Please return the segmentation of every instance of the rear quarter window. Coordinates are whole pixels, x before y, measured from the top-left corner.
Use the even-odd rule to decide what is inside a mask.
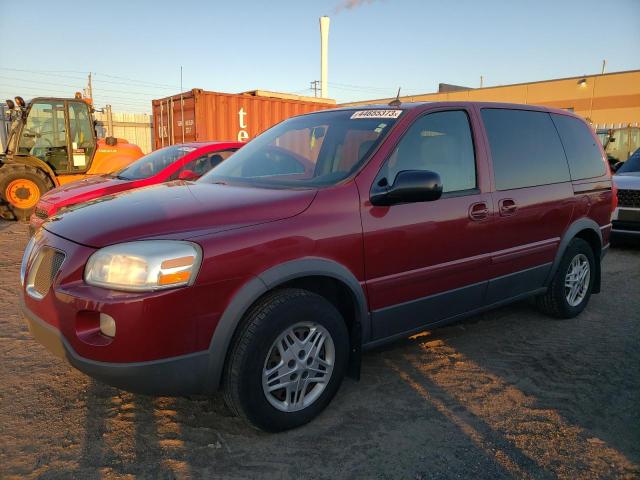
[[[562,142],[567,158],[572,179],[577,180],[601,176],[605,174],[606,170],[602,154],[596,140],[590,131],[589,127],[582,121],[578,119],[564,115],[554,114],[550,114],[556,126]]]
[[[553,121],[548,113],[535,111],[500,109],[482,109],[481,114],[489,142],[497,191],[536,186],[569,181],[570,177],[566,157]]]

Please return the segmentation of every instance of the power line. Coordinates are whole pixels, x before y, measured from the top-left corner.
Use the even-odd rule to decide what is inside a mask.
[[[14,88],[25,97],[36,97],[59,96],[62,98],[71,98],[68,91],[57,89],[34,87],[28,87],[3,84],[3,88]],[[123,103],[132,105],[135,104],[148,106],[148,108],[151,108],[151,100],[138,100],[130,98],[106,95],[98,95],[93,99],[94,104]],[[1,91],[4,92],[6,97],[11,97],[15,95],[15,92],[13,93],[6,94],[7,91]]]
[[[128,82],[116,82],[108,80],[103,80],[99,78],[94,78],[94,81],[97,81],[108,84],[121,85],[130,85],[142,87],[164,89],[162,90],[177,89],[177,85],[160,84],[152,82],[130,79],[97,72],[93,72],[94,76],[104,76],[110,78],[129,80]],[[53,76],[63,78],[85,81],[87,77],[80,77],[76,76],[60,74],[56,72],[66,72],[64,71],[43,71],[24,69],[18,69],[6,67],[0,67],[0,70],[5,70],[9,71],[27,73],[39,75]],[[76,72],[75,73],[87,74],[90,72]],[[66,71],[70,73],[75,71]]]
[[[81,88],[76,85],[69,84],[48,82],[40,80],[24,79],[26,78],[9,77],[0,75],[0,78],[8,79],[8,80],[31,83],[52,85],[57,86],[64,86],[74,88],[76,89]],[[153,97],[156,97],[160,94],[154,93],[143,92],[137,91],[123,90],[113,89],[107,89],[99,87],[98,91],[103,92],[108,92],[126,95],[141,95]],[[95,78],[93,82],[95,85]]]
[[[157,83],[132,79],[126,77],[116,76],[98,72],[93,72],[97,75],[105,76],[111,78],[126,80],[131,81],[137,83],[157,86],[160,87],[172,88],[173,89],[178,87],[178,85],[164,84]]]
[[[37,80],[29,80],[10,77],[0,76],[2,78],[23,82],[45,85],[52,85],[54,88],[48,87],[25,85],[5,85],[11,88],[15,88],[17,93],[25,94],[25,91],[31,93],[38,92],[33,96],[49,96],[53,94],[69,97],[71,92],[64,90],[60,87],[69,87],[76,91],[82,89],[76,85],[48,82]],[[136,96],[143,95],[151,97],[156,97],[157,95],[149,93],[139,92],[129,92],[117,90],[100,89],[93,98],[95,104],[103,104],[114,103],[119,100],[125,102],[129,105],[135,104],[142,105],[149,109],[152,98],[144,99],[137,99]],[[114,92],[120,95],[114,95],[107,92]],[[126,96],[133,95],[133,97]]]

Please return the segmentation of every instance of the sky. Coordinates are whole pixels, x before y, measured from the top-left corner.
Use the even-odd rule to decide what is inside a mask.
[[[152,99],[179,93],[181,66],[183,91],[194,88],[233,93],[257,89],[313,95],[309,82],[320,78],[319,16],[331,16],[329,47],[329,96],[340,102],[392,97],[400,86],[405,95],[437,91],[439,82],[478,87],[482,74],[485,86],[489,86],[599,73],[605,58],[608,72],[640,69],[640,0],[562,0],[512,1],[370,0],[171,1],[121,0],[72,2],[67,0],[0,0],[0,98],[71,95],[85,86],[88,72],[93,72],[94,105],[112,104],[114,111],[149,112]]]

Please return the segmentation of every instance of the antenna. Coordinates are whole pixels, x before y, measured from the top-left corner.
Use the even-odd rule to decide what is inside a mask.
[[[401,105],[400,94],[401,87],[399,87],[398,90],[396,98],[389,103],[389,106],[398,107]]]

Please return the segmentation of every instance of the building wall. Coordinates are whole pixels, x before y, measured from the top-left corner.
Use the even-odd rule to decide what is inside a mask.
[[[436,93],[401,97],[402,102],[423,101],[478,101],[501,102],[541,105],[572,110],[590,121],[593,125],[598,127],[640,124],[640,70],[598,75],[592,75],[520,84],[466,90],[454,92]],[[393,98],[348,103],[344,105],[363,105],[375,103],[388,103]]]

